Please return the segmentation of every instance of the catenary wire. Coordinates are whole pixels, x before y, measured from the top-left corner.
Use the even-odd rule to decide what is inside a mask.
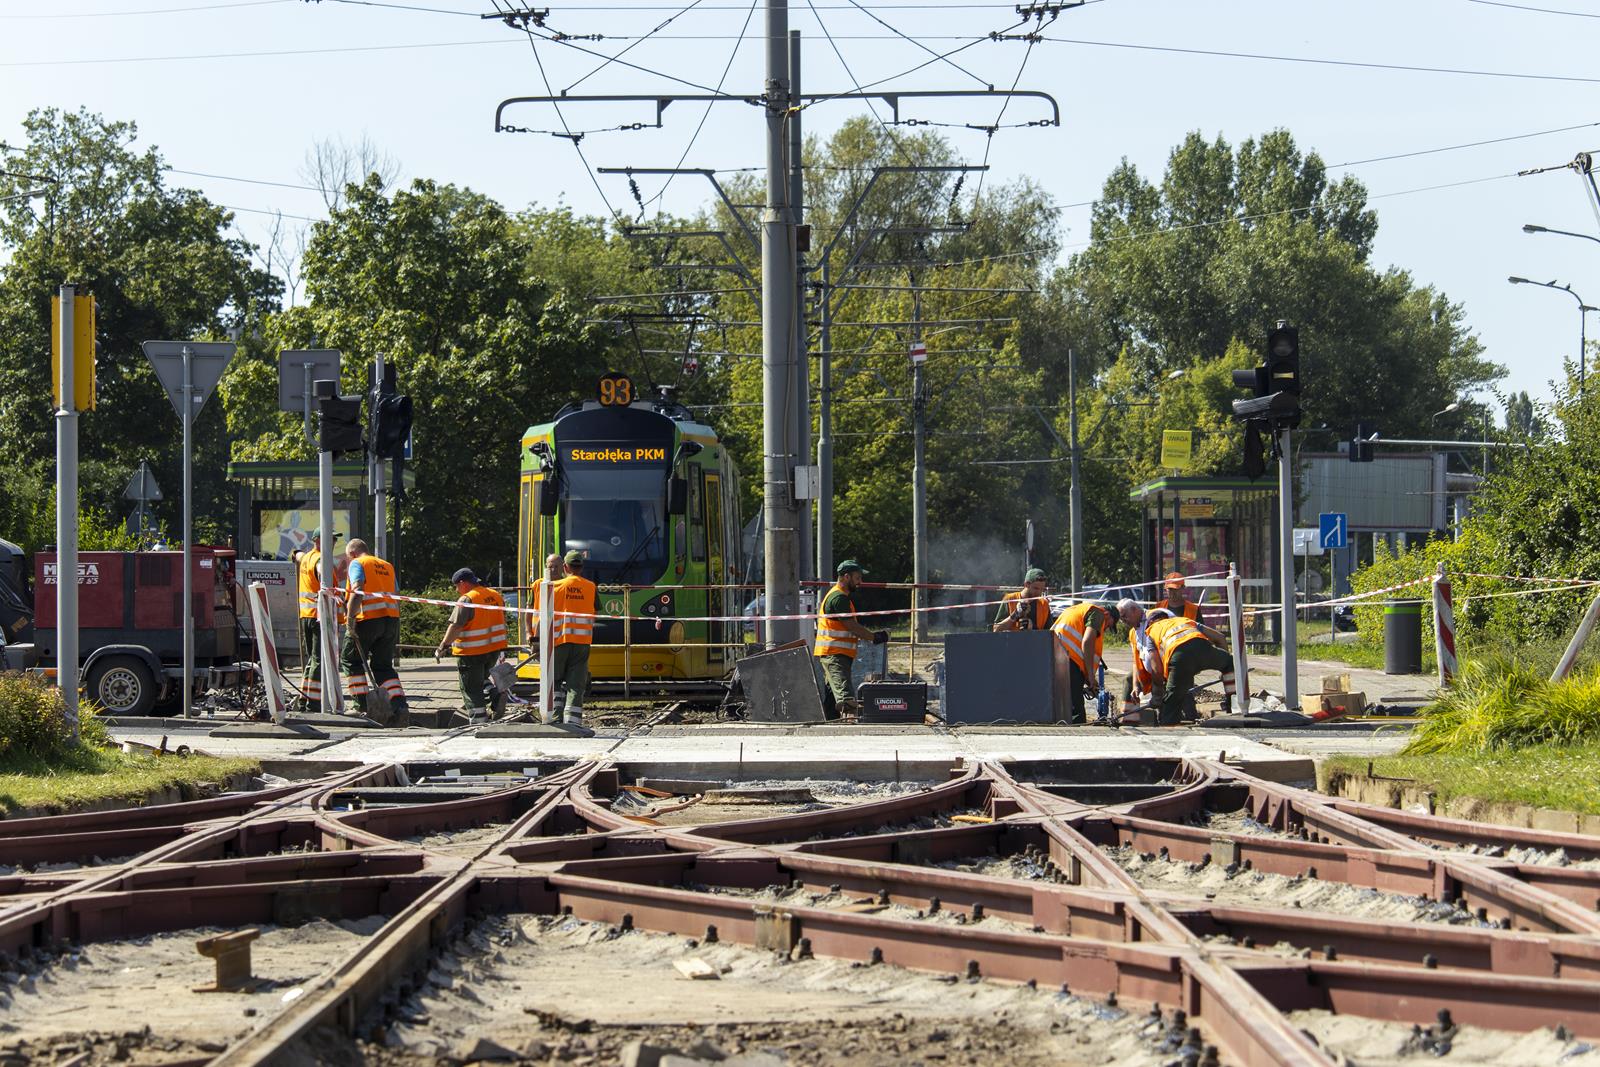
[[[647,33],[633,41],[614,55],[610,56],[564,88],[561,95],[565,96],[578,86],[613,63],[620,61],[621,57],[668,26],[678,18],[692,10],[700,4],[703,0],[691,0],[691,2],[659,23]],[[721,91],[720,84],[716,92]]]
[[[752,0],[747,12],[738,38],[731,49],[714,91],[721,94],[732,66],[744,41],[755,11],[757,0]],[[708,100],[698,123],[673,169],[681,168],[704,128],[716,103]],[[646,206],[661,201],[665,196],[676,174],[668,174],[656,194],[641,205],[641,217]]]
[[[171,14],[185,14],[230,9],[273,5],[292,2],[294,0],[235,0],[229,2],[188,6],[120,11],[116,10],[95,12],[59,12],[12,14],[0,14],[0,19],[25,20],[50,20],[88,18],[99,18]]]
[[[1600,18],[1600,14],[1595,13],[1540,7],[1506,2],[1506,0],[1468,0],[1468,2],[1487,6],[1533,13],[1547,14],[1587,18]]]
[[[859,3],[851,0],[852,5],[872,20],[932,55],[937,55],[933,49],[928,48],[918,40],[906,34]],[[946,57],[939,57],[948,65],[966,75],[985,87],[992,88],[992,84],[986,79],[982,78]]]

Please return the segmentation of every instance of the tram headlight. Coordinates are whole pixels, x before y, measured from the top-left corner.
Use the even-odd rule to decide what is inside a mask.
[[[673,623],[669,630],[669,644],[676,646],[680,646],[684,643],[685,637],[685,628],[683,622],[679,621]]]

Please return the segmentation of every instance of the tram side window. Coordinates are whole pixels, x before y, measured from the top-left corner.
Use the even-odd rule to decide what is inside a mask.
[[[701,472],[696,469],[688,480],[689,486],[689,507],[691,550],[692,560],[702,563],[706,558],[706,519],[703,502]]]

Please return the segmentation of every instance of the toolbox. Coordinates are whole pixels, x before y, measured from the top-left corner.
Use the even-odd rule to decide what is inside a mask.
[[[859,703],[858,722],[876,724],[923,724],[927,706],[927,684],[923,682],[870,682],[861,685],[856,693]]]

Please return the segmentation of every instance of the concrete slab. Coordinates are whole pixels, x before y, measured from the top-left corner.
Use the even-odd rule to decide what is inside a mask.
[[[302,722],[288,722],[281,724],[270,722],[240,722],[224,724],[209,732],[208,738],[275,738],[324,740],[329,737],[329,733]]]

